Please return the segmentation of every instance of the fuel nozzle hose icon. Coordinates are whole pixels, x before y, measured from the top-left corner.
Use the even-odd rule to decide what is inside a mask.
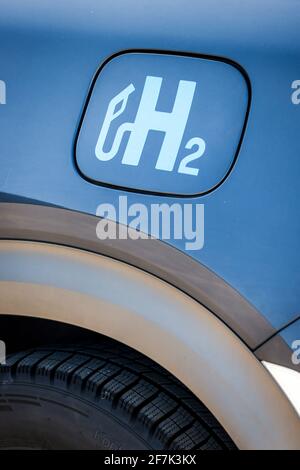
[[[166,171],[173,171],[179,150],[187,124],[197,82],[183,80],[179,81],[178,87],[173,107],[172,112],[157,111],[156,108],[162,84],[162,77],[147,76],[145,82],[141,98],[134,122],[125,122],[118,127],[113,143],[109,151],[104,151],[104,147],[111,123],[125,111],[130,95],[136,90],[132,83],[110,100],[102,127],[99,135],[95,150],[96,157],[101,161],[108,161],[114,158],[118,153],[124,134],[130,132],[129,139],[122,160],[122,164],[134,166],[139,165],[148,134],[150,130],[164,132],[164,137],[154,169]],[[187,163],[203,155],[206,145],[204,140],[199,137],[194,137],[187,142],[185,148],[190,149],[194,146],[198,146],[198,150],[187,156],[183,159],[177,172],[194,175],[198,175],[198,169],[186,167]]]

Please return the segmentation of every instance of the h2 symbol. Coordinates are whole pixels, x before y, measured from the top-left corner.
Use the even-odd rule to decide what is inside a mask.
[[[165,132],[165,136],[154,169],[166,171],[173,171],[186,126],[192,104],[197,82],[180,80],[175,99],[172,112],[157,111],[156,107],[163,79],[161,77],[147,76],[145,82],[135,121],[122,123],[117,130],[113,143],[109,151],[104,151],[104,146],[111,123],[124,112],[130,95],[136,90],[132,83],[124,89],[110,101],[98,139],[95,150],[96,157],[102,161],[108,161],[115,157],[118,152],[124,133],[130,131],[130,136],[121,163],[138,167],[149,130]],[[185,148],[190,149],[196,146],[197,150],[184,157],[179,164],[178,173],[197,176],[200,169],[186,166],[191,162],[199,158],[204,154],[206,145],[204,140],[199,137],[193,137],[186,143]]]

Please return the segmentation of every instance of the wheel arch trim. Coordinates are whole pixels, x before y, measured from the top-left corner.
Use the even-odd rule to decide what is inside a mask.
[[[94,216],[60,208],[38,204],[16,203],[0,203],[0,239],[5,239],[37,241],[69,246],[108,256],[134,266],[158,277],[181,290],[196,300],[210,310],[228,326],[253,350],[277,332],[261,313],[256,310],[246,299],[222,279],[203,265],[181,251],[168,244],[156,239],[99,240],[96,236],[96,228],[99,218]]]
[[[32,316],[65,322],[99,332],[128,345],[149,357],[171,372],[198,396],[222,424],[240,449],[257,449],[300,448],[300,423],[295,411],[269,373],[239,338],[221,321],[205,308],[187,295],[163,281],[143,271],[110,258],[76,249],[34,242],[0,241],[0,314],[8,314]]]

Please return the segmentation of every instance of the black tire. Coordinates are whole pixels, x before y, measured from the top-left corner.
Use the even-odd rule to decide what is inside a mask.
[[[135,450],[139,449],[172,450],[235,449],[232,441],[209,411],[194,396],[189,390],[163,369],[140,354],[124,346],[107,341],[96,346],[88,346],[46,347],[15,354],[8,358],[6,366],[0,367],[0,448],[67,449],[118,449]]]

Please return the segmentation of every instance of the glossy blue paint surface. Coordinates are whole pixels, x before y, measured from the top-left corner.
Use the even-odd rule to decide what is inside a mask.
[[[295,342],[297,342],[297,348],[299,348],[298,343],[299,345],[300,337],[300,320],[298,320],[283,330],[281,331],[280,335],[291,349],[291,346],[292,348],[294,343],[294,349],[296,349],[296,345]]]
[[[278,329],[299,314],[300,290],[299,240],[300,236],[299,206],[300,144],[300,107],[291,102],[291,83],[300,78],[300,3],[291,0],[253,1],[164,1],[140,2],[131,0],[110,2],[82,1],[66,2],[2,0],[0,20],[0,79],[7,83],[7,105],[0,105],[0,193],[30,198],[93,214],[101,202],[116,203],[119,195],[128,193],[94,185],[80,176],[74,164],[74,140],[91,81],[100,64],[111,55],[123,50],[138,49],[190,52],[228,58],[240,64],[249,75],[252,91],[251,107],[246,131],[236,164],[228,177],[220,187],[206,196],[190,199],[192,203],[205,203],[205,244],[203,249],[189,254],[215,272],[243,295]],[[129,193],[129,202],[162,202],[162,197]],[[184,249],[184,241],[170,240],[171,245]],[[172,197],[163,197],[164,202],[172,203]]]

